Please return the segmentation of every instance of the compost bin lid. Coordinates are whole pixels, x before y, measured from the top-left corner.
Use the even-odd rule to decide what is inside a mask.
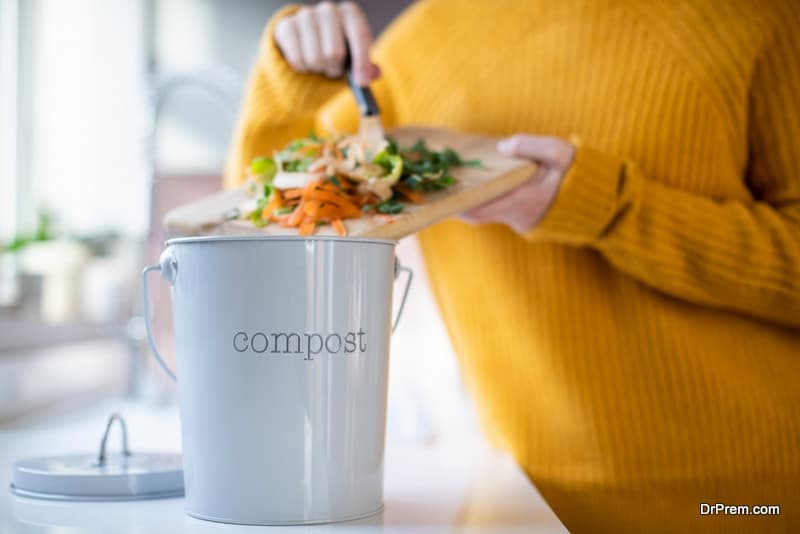
[[[20,496],[67,501],[111,501],[153,499],[183,496],[184,490],[181,454],[174,453],[150,452],[133,453],[128,450],[126,425],[120,414],[111,414],[102,438],[98,454],[77,454],[21,459],[14,463],[11,487],[12,493]],[[123,445],[121,452],[108,454],[105,448],[110,429],[116,420],[122,429]]]

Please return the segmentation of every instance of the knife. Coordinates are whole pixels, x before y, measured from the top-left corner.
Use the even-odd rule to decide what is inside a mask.
[[[352,62],[349,47],[346,47],[346,51],[344,65],[347,81],[351,89],[361,116],[358,137],[364,145],[369,158],[375,155],[380,149],[385,140],[385,133],[380,117],[380,109],[369,86],[361,86],[354,80],[352,70]]]

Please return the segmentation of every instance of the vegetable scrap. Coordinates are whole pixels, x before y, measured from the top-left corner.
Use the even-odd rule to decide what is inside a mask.
[[[422,204],[426,193],[444,190],[457,182],[450,172],[451,168],[462,166],[480,166],[480,160],[464,161],[453,149],[431,150],[422,139],[409,147],[400,148],[394,139],[388,137],[375,155],[369,155],[356,135],[340,136],[323,139],[312,133],[305,138],[294,140],[283,149],[274,153],[272,158],[260,156],[254,159],[250,165],[248,181],[253,197],[249,206],[233,210],[225,217],[247,219],[259,228],[272,224],[298,229],[300,236],[312,235],[318,226],[330,225],[340,237],[348,234],[344,220],[370,215],[391,221],[393,216],[403,212],[407,203]]]

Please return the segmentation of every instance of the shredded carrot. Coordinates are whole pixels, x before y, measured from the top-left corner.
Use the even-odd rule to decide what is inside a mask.
[[[305,214],[312,217],[316,216],[322,204],[317,200],[312,199],[304,202],[303,211],[304,209]]]
[[[344,195],[323,189],[317,189],[305,194],[305,199],[309,200],[312,199],[321,201],[334,203],[343,206],[347,205],[355,207]]]
[[[359,212],[357,216],[349,217],[350,212],[332,204],[325,204],[317,210],[316,215],[317,219],[351,218],[355,218],[360,217],[361,213]]]
[[[414,203],[417,204],[423,203],[422,196],[417,192],[410,189],[404,184],[401,183],[394,186],[394,189],[399,192],[409,200]]]
[[[320,190],[324,190],[329,191],[335,193],[341,193],[343,189],[339,186],[338,186],[331,182],[326,182],[319,185],[317,189]]]
[[[303,236],[311,235],[316,227],[316,221],[312,218],[306,217],[300,225],[298,230],[300,235]]]
[[[319,180],[317,180],[307,183],[303,189],[303,198],[307,198],[307,194],[308,195],[321,185],[321,181]]]
[[[283,197],[279,189],[274,189],[271,194],[269,201],[265,206],[262,211],[261,217],[268,220],[272,215],[273,212],[281,206],[283,201]]]
[[[339,236],[347,236],[347,231],[342,219],[336,218],[331,220],[331,223]]]
[[[293,189],[289,189],[285,191],[284,192],[284,198],[288,200],[291,199],[296,199],[301,197],[303,193],[303,188],[295,188]]]
[[[290,216],[286,221],[288,226],[295,227],[300,225],[305,214],[303,206],[304,203],[301,201],[297,206]]]

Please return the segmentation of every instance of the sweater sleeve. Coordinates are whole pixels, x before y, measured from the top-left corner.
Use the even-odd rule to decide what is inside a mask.
[[[750,93],[750,157],[746,179],[753,198],[747,201],[706,197],[669,187],[646,177],[634,164],[579,144],[574,161],[549,212],[528,237],[591,246],[603,254],[615,267],[648,285],[676,297],[709,306],[732,310],[789,327],[800,327],[800,152],[800,104],[795,96],[800,93],[800,39],[780,32],[756,64]]]
[[[357,108],[343,80],[333,80],[318,74],[308,74],[295,72],[285,59],[274,41],[274,29],[279,20],[296,12],[299,6],[291,5],[278,10],[267,24],[262,37],[258,57],[247,85],[227,157],[224,181],[226,187],[234,187],[244,180],[246,167],[253,158],[260,155],[269,155],[293,139],[306,136],[312,130],[322,133],[328,133],[332,130],[353,131],[357,124]],[[372,84],[373,91],[381,106],[383,116],[391,117],[391,105],[384,78]]]

